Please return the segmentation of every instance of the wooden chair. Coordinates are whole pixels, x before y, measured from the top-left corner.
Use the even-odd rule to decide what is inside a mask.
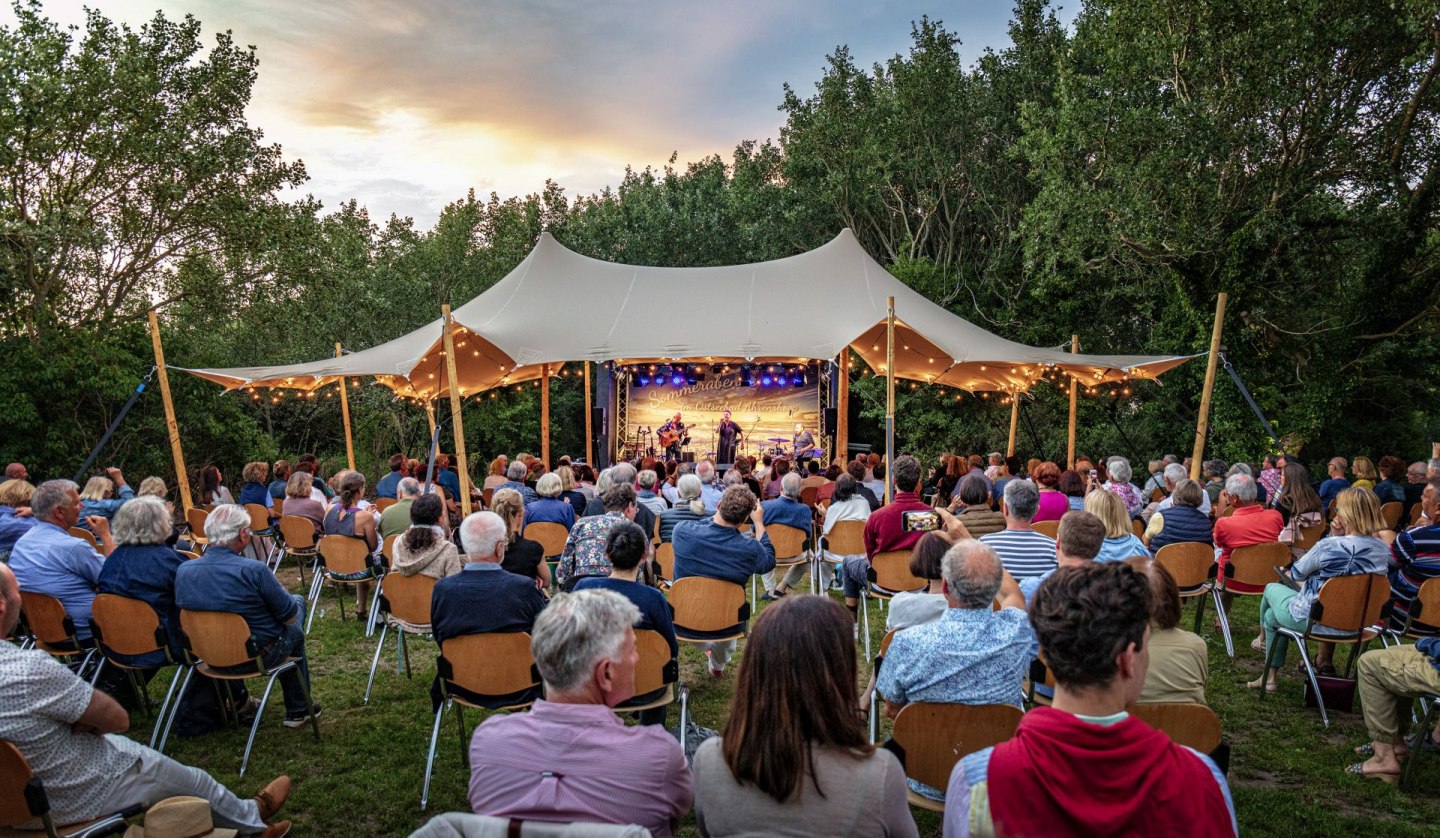
[[[669,542],[663,542],[655,548],[655,562],[659,569],[662,580],[662,587],[669,588],[674,576],[674,564],[675,560],[673,544]]]
[[[274,569],[277,573],[285,557],[289,556],[296,559],[302,588],[306,587],[305,578],[305,566],[307,561],[312,561],[318,554],[314,521],[298,515],[282,515],[279,521],[278,527],[281,534],[282,548],[275,561]]]
[[[724,642],[745,637],[751,612],[744,587],[735,583],[703,577],[686,577],[672,582],[668,598],[674,612],[674,625],[677,641],[697,645]],[[688,717],[688,688],[681,682],[678,687],[681,704],[680,737],[682,748],[686,745],[686,732]],[[700,632],[717,636],[699,636]]]
[[[813,590],[817,593],[824,593],[820,586],[820,571],[821,561],[833,565],[836,573],[840,573],[844,556],[865,554],[865,549],[863,539],[864,521],[837,521],[828,534],[820,539],[820,548],[814,568]]]
[[[868,584],[862,592],[860,601],[865,640],[865,654],[868,659],[871,655],[871,640],[868,617],[868,599],[873,597],[883,602],[890,600],[895,593],[920,590],[928,586],[928,581],[915,576],[909,571],[910,550],[879,552],[871,560],[868,576]]]
[[[1131,518],[1132,533],[1138,538],[1143,537],[1146,527],[1146,522],[1139,518]],[[1057,524],[1057,536],[1058,534],[1058,522]]]
[[[1393,501],[1382,504],[1380,511],[1387,528],[1393,530],[1397,529],[1404,511],[1404,503]]]
[[[58,825],[53,822],[50,804],[43,783],[34,776],[30,765],[18,748],[9,741],[0,740],[0,827],[17,827],[36,819],[40,820],[44,834],[50,838],[88,838],[92,836],[115,835],[125,831],[127,820],[143,812],[146,807],[134,806],[98,819],[70,825]],[[4,834],[42,834],[38,832],[13,833],[6,829]]]
[[[1412,509],[1410,517],[1409,526],[1413,527],[1419,524],[1424,514],[1423,506],[1417,502]]]
[[[20,594],[23,614],[36,647],[49,654],[72,668],[78,676],[84,678],[86,672],[96,655],[96,649],[92,646],[87,648],[82,645],[73,622],[60,600],[45,594],[22,590]]]
[[[1012,737],[1023,715],[1019,708],[1009,705],[972,705],[919,702],[905,705],[896,717],[891,737],[905,752],[905,771],[908,778],[942,790],[947,787],[951,772],[962,757],[1008,740]],[[945,804],[907,790],[907,801],[913,806],[931,811],[944,812]]]
[[[883,696],[878,693],[878,680],[884,659],[899,629],[892,629],[887,631],[880,642],[878,655],[874,658],[871,677],[867,692],[870,707],[868,717],[869,738],[872,745],[876,742],[878,735],[878,705],[883,700]]]
[[[1155,556],[1155,562],[1168,570],[1174,578],[1179,589],[1182,600],[1189,598],[1198,598],[1194,631],[1200,633],[1206,597],[1213,599],[1217,611],[1224,611],[1217,583],[1217,566],[1213,546],[1200,542],[1179,542],[1162,546]]]
[[[563,552],[569,536],[569,531],[561,524],[550,522],[536,522],[524,526],[523,537],[541,544],[545,560],[558,558]]]
[[[341,589],[372,581],[383,575],[380,569],[370,564],[368,546],[363,539],[341,535],[327,535],[320,538],[318,549],[323,564],[315,574],[309,599],[309,610],[305,630],[307,635],[313,622],[324,584],[327,580],[336,590],[341,602],[339,610],[343,621],[346,609]],[[378,601],[379,587],[376,585],[368,611],[373,615]]]
[[[1043,652],[1030,662],[1028,676],[1026,680],[1026,701],[1032,708],[1036,706],[1051,706],[1056,682],[1053,673],[1045,662]],[[1042,692],[1037,688],[1041,686],[1047,688],[1048,692]]]
[[[407,634],[424,635],[430,633],[432,595],[437,579],[421,574],[406,576],[396,573],[385,574],[379,585],[381,592],[378,602],[381,613],[396,619],[384,619],[370,669],[363,701],[367,706],[379,660],[392,622],[396,630],[397,648],[397,673],[403,668],[406,678],[412,677],[405,640]]]
[[[1307,646],[1307,641],[1338,643],[1347,642],[1353,644],[1345,672],[1348,678],[1365,643],[1377,636],[1371,626],[1378,622],[1382,610],[1388,600],[1390,591],[1388,577],[1378,574],[1358,574],[1329,578],[1322,583],[1316,601],[1311,607],[1305,629],[1297,630],[1279,626],[1278,633],[1295,641],[1301,650],[1302,660],[1324,724],[1328,728],[1328,715]],[[1327,630],[1316,634],[1317,626]]]
[[[1165,490],[1157,487],[1150,492],[1150,502],[1160,502],[1167,496]]]
[[[192,507],[186,513],[186,522],[189,529],[189,539],[195,552],[203,553],[208,544],[205,534],[204,525],[209,511],[200,507]]]
[[[485,509],[492,509],[493,507],[492,500],[495,490],[494,488],[488,488],[483,490],[482,495],[482,502]]]
[[[183,558],[188,560],[191,559],[196,559],[200,557],[200,554],[189,550],[176,550],[177,554]]]
[[[1400,631],[1386,630],[1385,634],[1397,644],[1402,637],[1417,639],[1432,635],[1431,626],[1440,621],[1440,577],[1435,577],[1425,581],[1418,590],[1407,611],[1405,623]],[[1431,623],[1426,623],[1421,617],[1428,617]]]
[[[802,503],[813,510],[817,507],[819,486],[811,486],[802,488],[801,499]]]
[[[1291,545],[1294,549],[1302,552],[1307,551],[1317,543],[1324,535],[1329,526],[1325,522],[1320,522],[1312,525],[1299,527],[1295,542]]]
[[[467,737],[463,717],[463,707],[503,711],[522,709],[533,704],[541,683],[531,652],[531,636],[527,633],[485,633],[453,637],[442,642],[437,667],[442,699],[435,713],[422,792],[422,812],[426,808],[440,726],[446,710],[453,708],[459,730],[462,765],[466,760]]]
[[[278,498],[272,497],[271,506],[273,516],[278,519],[282,517],[284,513],[283,514],[284,497]]]
[[[805,552],[809,545],[810,535],[808,531],[782,524],[765,525],[765,531],[776,553],[776,564],[773,572],[778,584],[784,573],[793,567],[806,563]],[[755,579],[758,574],[751,579],[751,601],[753,610],[755,597]]]
[[[1035,531],[1054,539],[1058,537],[1058,532],[1059,520],[1048,520],[1032,523],[1031,528]]]
[[[1204,754],[1210,754],[1221,745],[1222,733],[1220,720],[1214,711],[1206,705],[1191,703],[1138,703],[1128,707],[1127,712],[1167,735],[1177,744],[1185,746]]]
[[[677,700],[675,687],[679,679],[678,658],[672,658],[668,642],[658,631],[635,629],[636,648],[640,658],[636,666],[634,690],[636,696],[644,696],[663,690],[656,698],[639,702],[632,700],[611,709],[620,714],[638,712],[667,706]]]
[[[242,616],[232,613],[181,609],[180,618],[191,666],[176,698],[177,707],[183,705],[184,696],[196,671],[214,680],[231,681],[267,678],[266,687],[253,720],[238,775],[244,776],[255,738],[276,679],[282,674],[299,668],[300,658],[291,656],[273,668],[266,667],[260,645],[251,635],[250,628]],[[302,676],[300,682],[304,690],[308,715],[317,742],[320,735],[308,684]],[[172,713],[163,738],[167,737],[176,714]]]
[[[655,515],[652,526],[652,543],[657,544],[661,543],[660,526],[660,522],[659,515]]]
[[[112,594],[98,594],[92,604],[91,629],[100,657],[93,680],[97,681],[106,666],[111,665],[123,671],[140,706],[149,714],[149,697],[145,684],[136,674],[151,669],[185,666],[171,654],[171,639],[159,620],[159,616],[149,604],[141,600]],[[152,730],[149,746],[154,749],[182,675],[178,669],[171,681]],[[124,661],[121,657],[132,659],[157,653],[163,655],[163,662],[148,666],[135,666]]]
[[[383,514],[384,511],[399,501],[395,498],[378,498],[373,505],[377,514]]]
[[[250,528],[259,541],[252,542],[256,547],[256,558],[262,558],[258,553],[262,542],[265,549],[265,554],[262,560],[266,561],[268,566],[271,563],[278,548],[276,541],[279,534],[277,529],[271,522],[271,511],[261,504],[245,504],[245,508],[251,519]]]
[[[68,534],[85,542],[93,549],[97,552],[101,552],[101,545],[90,530],[76,526],[68,528]]]
[[[1291,563],[1290,546],[1277,541],[1234,548],[1224,573],[1218,580],[1222,596],[1227,593],[1233,596],[1262,596],[1264,587],[1277,579],[1274,567],[1288,567]],[[1228,655],[1234,658],[1234,645],[1227,614],[1221,606],[1218,616]],[[1253,591],[1233,590],[1232,585],[1239,583],[1255,588]]]

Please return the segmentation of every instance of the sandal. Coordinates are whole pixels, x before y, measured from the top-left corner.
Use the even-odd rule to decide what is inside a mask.
[[[1390,785],[1398,785],[1400,777],[1400,773],[1372,773],[1364,771],[1364,762],[1359,762],[1346,767],[1345,773],[1349,775],[1370,778],[1378,779]]]
[[[1261,677],[1253,681],[1246,682],[1245,686],[1250,689],[1257,690],[1261,688],[1263,683],[1266,694],[1275,694],[1278,689],[1278,683],[1274,680],[1266,682],[1264,674]]]

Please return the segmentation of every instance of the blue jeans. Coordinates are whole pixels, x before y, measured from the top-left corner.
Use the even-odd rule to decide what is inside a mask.
[[[264,664],[268,668],[280,665],[286,658],[299,657],[297,667],[282,674],[279,678],[287,716],[303,716],[307,713],[306,692],[310,684],[307,659],[305,653],[305,636],[303,628],[306,616],[305,598],[299,595],[292,595],[299,607],[296,619],[283,627],[282,634],[263,657]]]

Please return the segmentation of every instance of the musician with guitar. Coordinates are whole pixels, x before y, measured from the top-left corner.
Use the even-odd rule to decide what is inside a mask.
[[[682,413],[678,412],[669,420],[660,426],[657,433],[661,446],[665,451],[666,460],[679,461],[681,457],[681,447],[689,443],[689,438],[686,434],[686,425],[682,422]]]

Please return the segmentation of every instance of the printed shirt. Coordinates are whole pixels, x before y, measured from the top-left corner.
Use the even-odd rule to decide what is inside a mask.
[[[93,688],[47,654],[38,650],[22,651],[11,643],[0,642],[0,684],[4,684],[4,700],[0,700],[0,738],[13,743],[27,760],[35,776],[43,782],[56,823],[72,823],[92,819],[106,814],[99,809],[116,783],[137,762],[144,747],[118,734],[73,733],[70,726],[80,719],[88,707]]]
[[[982,536],[979,540],[993,549],[1000,557],[1005,570],[1018,580],[1044,574],[1054,569],[1057,563],[1055,540],[1034,530],[1013,530],[1008,529]]]
[[[611,512],[603,515],[583,518],[576,522],[571,530],[556,571],[556,584],[561,584],[573,577],[598,576],[610,576],[611,564],[605,553],[605,543],[611,529],[627,520],[622,512]]]
[[[1140,495],[1133,484],[1126,482],[1122,483],[1108,482],[1102,487],[1120,497],[1125,506],[1127,514],[1130,518],[1138,515],[1143,505]]]
[[[1008,704],[1021,707],[1021,682],[1036,651],[1036,639],[1025,611],[1012,607],[993,612],[989,607],[981,609],[948,608],[938,621],[908,628],[895,635],[877,680],[877,690],[889,701],[896,704],[923,702],[975,704]]]
[[[1322,538],[1291,568],[1291,576],[1303,582],[1303,588],[1289,601],[1289,610],[1294,619],[1303,623],[1307,621],[1313,604],[1317,600],[1323,582],[1334,577],[1361,574],[1384,574],[1388,568],[1389,553],[1384,542],[1375,536],[1347,535]],[[1377,580],[1376,584],[1383,585],[1382,581]]]

